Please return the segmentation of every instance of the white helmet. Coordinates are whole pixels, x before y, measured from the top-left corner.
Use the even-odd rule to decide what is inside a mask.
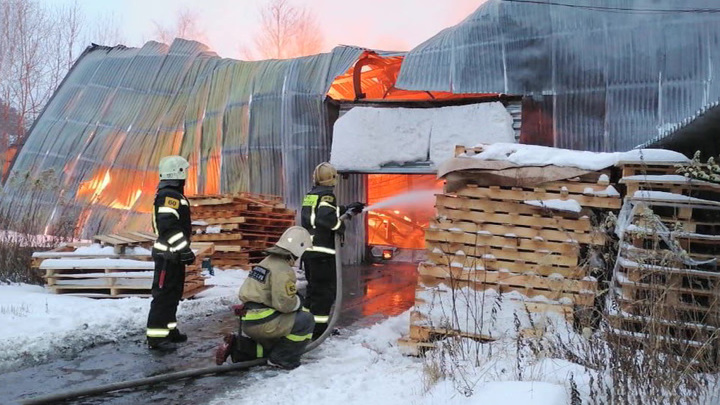
[[[186,159],[180,156],[175,155],[173,156],[167,156],[162,158],[159,163],[159,174],[161,180],[183,180],[187,179],[187,172],[190,165]]]
[[[292,253],[295,257],[300,258],[306,249],[312,247],[312,241],[311,236],[305,228],[298,226],[294,226],[287,229],[283,234],[275,245]]]

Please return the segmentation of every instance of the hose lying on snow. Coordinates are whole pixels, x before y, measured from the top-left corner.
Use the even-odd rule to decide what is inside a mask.
[[[24,405],[46,404],[59,402],[81,397],[92,396],[114,391],[188,378],[198,377],[208,374],[219,374],[246,369],[257,366],[266,364],[265,358],[219,366],[214,366],[169,373],[156,376],[87,388],[80,389],[33,398],[20,402]],[[339,252],[340,245],[338,236],[336,236],[335,244],[336,250],[336,292],[335,303],[331,313],[327,328],[322,335],[308,345],[305,350],[306,353],[316,348],[331,334],[337,321],[342,303],[342,265]]]

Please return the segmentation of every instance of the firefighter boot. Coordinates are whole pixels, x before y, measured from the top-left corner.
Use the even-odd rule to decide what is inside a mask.
[[[171,330],[168,336],[168,338],[171,342],[176,343],[183,343],[187,341],[188,339],[187,335],[182,333],[176,328]]]
[[[177,350],[177,345],[171,341],[167,338],[147,337],[148,348],[151,350],[156,350],[162,352],[171,352]]]
[[[223,343],[220,344],[216,350],[215,357],[216,365],[220,365],[224,364],[234,349],[235,344],[236,336],[235,334],[228,334],[224,336]]]

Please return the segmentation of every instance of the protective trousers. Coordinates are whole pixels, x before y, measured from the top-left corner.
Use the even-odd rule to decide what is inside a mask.
[[[311,339],[314,326],[313,316],[308,312],[302,310],[292,313],[281,314],[267,321],[243,321],[242,332],[246,335],[262,345],[269,353],[269,360],[273,363],[287,369],[292,369],[300,366],[300,358]],[[288,334],[286,330],[288,325],[292,325]],[[277,336],[280,332],[284,335]]]
[[[185,279],[185,265],[178,261],[168,260],[162,257],[155,257],[155,268],[152,289],[152,300],[147,323],[147,335],[148,339],[163,339],[167,338],[171,331],[177,327],[177,320],[176,315],[178,303],[182,297]]]
[[[336,294],[336,268],[335,255],[316,252],[310,252],[303,255],[302,262],[308,284],[307,285],[305,305],[314,316],[315,324],[315,328],[313,334],[313,339],[317,339],[327,328],[331,308],[334,303]]]

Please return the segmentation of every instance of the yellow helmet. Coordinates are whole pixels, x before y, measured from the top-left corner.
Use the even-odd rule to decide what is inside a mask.
[[[315,185],[330,186],[336,186],[338,179],[338,175],[337,171],[331,164],[327,162],[323,162],[316,167],[313,173],[313,180]]]

